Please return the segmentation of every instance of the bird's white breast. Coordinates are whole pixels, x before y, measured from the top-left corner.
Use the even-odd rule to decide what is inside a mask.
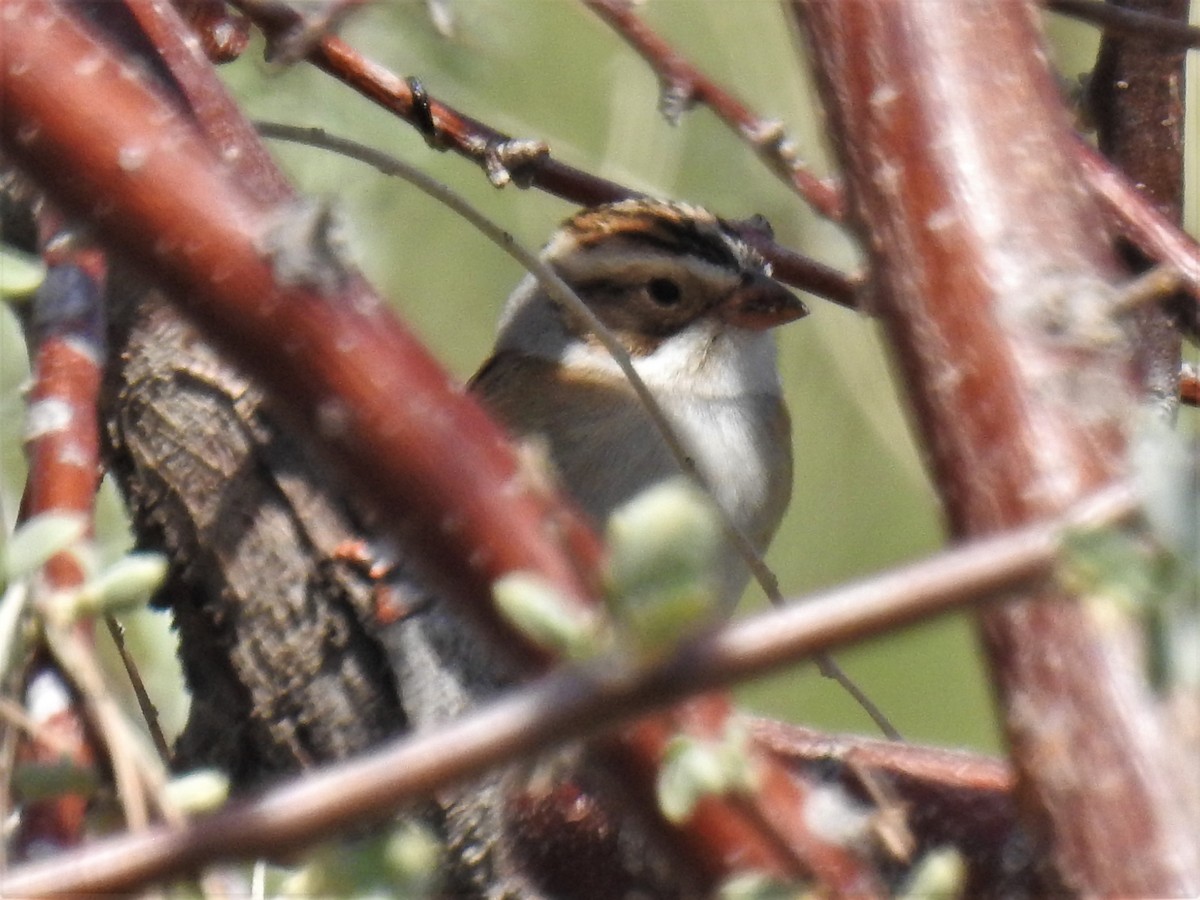
[[[673,424],[718,504],[758,550],[764,551],[775,531],[790,497],[792,471],[789,421],[782,403],[773,337],[768,333],[714,327],[707,323],[699,323],[665,342],[650,355],[634,358],[634,365]],[[678,474],[679,468],[630,393],[631,415],[638,420],[639,440],[655,446],[657,451],[642,458],[656,470],[641,473],[646,484]],[[566,348],[560,359],[574,370],[589,369],[624,378],[603,348],[575,343]],[[749,574],[731,547],[723,567],[730,603],[740,595]],[[628,497],[615,497],[605,512]]]
[[[769,332],[744,330],[705,318],[666,339],[650,353],[632,357],[633,365],[670,419],[719,505],[759,550],[764,550],[778,525],[790,496],[792,471],[789,421],[782,400],[773,338]],[[502,322],[497,347],[551,360],[591,383],[609,383],[620,399],[601,410],[571,409],[569,402],[561,405],[561,419],[546,437],[569,489],[598,520],[603,521],[614,507],[655,482],[679,474],[679,468],[609,353],[597,343],[563,331],[560,319],[519,289]],[[731,547],[723,564],[726,598],[737,600],[748,574]]]
[[[674,424],[720,504],[740,528],[759,539],[764,530],[763,515],[770,505],[768,494],[777,490],[775,474],[781,463],[781,444],[787,452],[787,474],[790,482],[790,436],[786,431],[774,342],[771,334],[717,326],[709,322],[700,322],[665,341],[649,355],[633,358],[634,366]],[[623,380],[623,376],[607,352],[594,344],[575,342],[564,347],[560,360],[573,369],[598,371]],[[673,462],[664,477],[677,471]]]

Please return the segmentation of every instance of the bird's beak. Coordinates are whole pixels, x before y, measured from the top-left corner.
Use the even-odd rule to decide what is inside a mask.
[[[763,274],[757,273],[748,276],[746,281],[731,293],[720,306],[719,314],[722,320],[731,325],[742,328],[761,331],[799,319],[809,314],[806,305],[777,282]]]

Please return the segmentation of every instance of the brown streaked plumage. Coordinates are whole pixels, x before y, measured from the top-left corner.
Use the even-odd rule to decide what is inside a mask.
[[[628,349],[635,366],[678,431],[723,508],[761,551],[769,543],[791,495],[790,426],[776,374],[773,342],[766,329],[804,315],[801,303],[773,280],[761,258],[706,211],[680,204],[640,199],[586,210],[566,221],[542,254]],[[600,523],[613,508],[657,481],[678,474],[678,466],[619,370],[582,322],[551,300],[532,279],[526,279],[511,296],[502,319],[495,353],[470,383],[490,410],[517,435],[543,439],[566,487]],[[735,603],[747,579],[746,569],[731,547],[722,563],[727,604]]]

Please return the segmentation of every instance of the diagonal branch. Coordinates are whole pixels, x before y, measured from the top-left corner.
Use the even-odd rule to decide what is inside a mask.
[[[698,103],[705,104],[728,126],[753,148],[769,169],[821,214],[836,221],[844,216],[844,201],[839,187],[834,183],[814,175],[797,155],[795,146],[787,136],[780,121],[761,118],[729,92],[706,76],[637,16],[628,0],[584,0],[585,5],[620,34],[650,66],[662,82],[662,107],[666,119],[674,125],[683,111]]]
[[[555,160],[542,142],[518,140],[435,99],[414,79],[404,79],[366,58],[336,36],[324,35],[312,42],[305,59],[419,130],[436,150],[451,150],[479,165],[497,186],[511,182],[524,186],[532,186],[579,205],[593,205],[637,196],[639,192]],[[737,227],[738,233],[771,263],[775,278],[849,308],[856,308],[860,280],[778,245],[756,227]],[[303,26],[303,18],[282,0],[230,0],[261,29],[269,41],[282,40]]]
[[[1200,28],[1165,16],[1134,9],[1129,9],[1101,0],[1045,0],[1045,7],[1057,13],[1094,23],[1109,33],[1151,39],[1165,49],[1186,48],[1200,48]]]
[[[1175,268],[1192,298],[1185,310],[1185,325],[1194,333],[1200,330],[1200,244],[1155,208],[1134,187],[1119,169],[1082,141],[1078,141],[1076,147],[1077,157],[1092,189],[1108,210],[1110,216],[1128,240],[1148,257]]]
[[[817,652],[828,651],[1039,579],[1053,566],[1063,529],[1106,524],[1127,516],[1134,506],[1128,490],[1119,486],[1090,498],[1063,517],[972,543],[859,582],[792,601],[787,607],[734,623],[682,649],[672,661],[631,678],[606,666],[559,670],[454,722],[427,733],[402,738],[360,758],[324,768],[180,829],[106,839],[73,854],[11,870],[0,886],[5,895],[100,893],[131,890],[214,861],[275,855],[300,848],[354,824],[396,811],[400,806],[492,766],[607,729],[698,692],[767,674]]]
[[[319,434],[350,479],[369,485],[367,491],[435,571],[447,573],[442,585],[453,598],[488,596],[491,582],[509,570],[536,570],[576,602],[587,603],[592,593],[586,567],[598,559],[599,547],[582,522],[563,502],[520,477],[521,463],[496,427],[455,385],[367,287],[322,245],[321,214],[298,203],[266,204],[240,189],[191,127],[143,82],[114,77],[120,62],[53,5],[37,3],[38,29],[2,28],[6,114],[0,118],[0,137],[14,161],[63,200],[63,206],[88,217],[107,246],[147,271],[271,388],[305,433]],[[457,529],[414,528],[403,521],[407,510],[434,510],[453,505],[461,515]],[[104,61],[89,86],[62,61],[85,58]],[[459,565],[463,542],[487,550],[474,566]],[[5,14],[34,13],[22,3],[8,3]]]

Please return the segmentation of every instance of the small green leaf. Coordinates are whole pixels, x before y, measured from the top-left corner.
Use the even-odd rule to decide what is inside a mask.
[[[406,821],[390,831],[357,838],[338,840],[322,845],[309,853],[304,867],[284,879],[277,897],[349,897],[385,900],[396,897],[417,899],[444,895],[437,890],[441,874],[439,865],[442,855],[440,845],[427,829]]]
[[[388,836],[384,849],[384,859],[393,884],[406,886],[408,893],[427,890],[433,885],[438,874],[443,852],[442,844],[429,829],[415,822],[403,822]]]
[[[1117,527],[1077,529],[1064,534],[1062,559],[1059,571],[1059,579],[1073,592],[1107,600],[1128,614],[1136,612],[1162,593],[1160,563],[1161,553],[1153,544]]]
[[[215,769],[199,769],[174,778],[166,784],[165,790],[168,801],[185,814],[198,814],[212,812],[224,805],[229,796],[230,784],[228,776]]]
[[[105,613],[114,613],[143,605],[165,579],[169,566],[167,558],[162,554],[151,552],[132,552],[121,557],[94,579],[88,582],[75,596],[74,618]]]
[[[678,735],[671,740],[660,768],[656,789],[659,808],[668,821],[680,824],[690,816],[699,800],[706,796],[724,793],[725,780],[719,753],[713,744]]]
[[[68,548],[86,533],[88,523],[85,517],[77,514],[55,513],[42,513],[28,520],[18,527],[5,548],[5,557],[2,568],[6,581],[11,581],[25,576],[35,571],[56,554]]]
[[[0,597],[0,683],[7,683],[13,666],[22,658],[25,650],[24,643],[25,631],[23,627],[25,623],[24,613],[29,595],[28,584],[19,581],[9,585]]]
[[[610,555],[605,586],[611,611],[641,652],[653,655],[664,653],[714,618],[719,588],[718,569],[723,537],[719,517],[705,494],[685,478],[675,478],[651,487],[614,511],[608,522],[607,537]]]
[[[806,892],[798,886],[781,882],[762,872],[749,871],[736,874],[722,883],[716,893],[717,900],[800,900],[806,896]]]
[[[582,659],[596,655],[602,645],[600,621],[598,617],[579,608],[562,597],[553,586],[536,574],[525,572],[511,572],[493,583],[493,594],[498,608],[504,617],[520,631],[536,643],[571,659]]]
[[[0,300],[12,300],[32,294],[45,279],[46,269],[40,259],[15,249],[11,245],[0,244]]]
[[[924,855],[909,875],[897,896],[897,900],[926,900],[934,897],[949,900],[962,896],[965,887],[966,865],[962,855],[952,847],[935,848]]]
[[[721,740],[703,740],[687,736],[677,736],[670,741],[665,751],[656,787],[659,806],[665,817],[672,822],[682,822],[691,815],[697,802],[706,796],[751,791],[755,788],[755,778],[746,749],[747,733],[741,722],[731,720]]]
[[[1093,615],[1102,622],[1114,617],[1137,617],[1146,635],[1148,676],[1152,684],[1161,689],[1200,682],[1200,570],[1155,537],[1160,533],[1110,527],[1069,532],[1065,537],[1057,576],[1069,590],[1085,598]]]

